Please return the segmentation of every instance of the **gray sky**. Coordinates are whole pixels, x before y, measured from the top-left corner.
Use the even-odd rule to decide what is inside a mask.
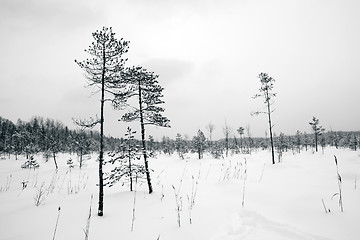
[[[164,135],[174,137],[176,133],[187,134],[192,137],[200,127],[207,136],[205,126],[211,122],[215,125],[214,138],[223,137],[222,129],[226,122],[235,131],[239,127],[249,125],[252,136],[264,136],[267,129],[266,115],[251,117],[250,112],[263,109],[262,99],[251,99],[258,91],[260,83],[257,77],[260,72],[266,72],[276,80],[274,89],[277,95],[274,105],[276,109],[273,115],[275,133],[295,134],[296,130],[311,132],[309,122],[315,115],[326,130],[360,130],[359,92],[360,86],[360,1],[354,0],[253,0],[226,0],[222,1],[208,0],[107,0],[103,1],[89,0],[84,1],[62,0],[0,0],[0,115],[15,122],[19,118],[26,121],[36,115],[57,119],[73,128],[72,118],[85,118],[99,114],[99,95],[91,96],[92,89],[84,88],[86,81],[80,68],[74,63],[74,59],[82,60],[88,56],[83,51],[92,41],[91,33],[103,26],[112,26],[117,37],[130,41],[129,53],[125,57],[129,58],[128,65],[140,65],[160,75],[159,82],[164,88],[166,115],[171,121],[171,129],[149,127],[147,133],[159,138]],[[116,121],[123,114],[107,105],[105,135],[123,136],[127,124]]]

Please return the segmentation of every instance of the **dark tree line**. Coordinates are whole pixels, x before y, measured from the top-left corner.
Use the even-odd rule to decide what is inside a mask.
[[[4,156],[12,154],[16,156],[22,155],[29,158],[34,154],[42,153],[50,159],[53,159],[53,155],[59,153],[70,153],[84,155],[90,152],[97,152],[99,148],[99,140],[100,136],[97,131],[86,130],[86,131],[70,129],[59,121],[40,117],[34,117],[28,122],[19,119],[16,123],[4,118],[0,117],[0,153]],[[201,156],[205,153],[219,157],[225,154],[226,146],[226,138],[212,141],[204,139],[204,135],[198,132],[193,137],[177,134],[175,140],[165,136],[159,140],[155,140],[153,136],[148,136],[146,143],[149,156],[153,156],[160,153],[171,155],[176,152],[181,159],[188,153],[197,153]],[[315,134],[298,131],[293,135],[286,135],[282,133],[278,135],[274,135],[274,144],[277,150],[282,152],[291,151],[298,152],[313,149],[316,151]],[[318,136],[318,142],[321,147],[332,146],[338,148],[348,148],[357,151],[360,145],[360,132],[332,131],[327,131]],[[240,151],[248,148],[265,150],[270,148],[270,140],[267,138],[246,138],[240,135],[228,138],[229,153],[234,154],[242,152],[249,153],[246,151]],[[113,151],[124,144],[124,138],[104,137],[105,151]],[[140,140],[134,139],[134,141],[138,146],[142,144]]]
[[[230,137],[217,140],[212,140],[206,139],[202,131],[198,130],[196,134],[192,137],[185,136],[184,138],[181,134],[177,134],[175,140],[165,136],[158,142],[151,137],[152,152],[159,154],[164,154],[171,155],[175,153],[178,154],[179,158],[184,159],[187,153],[194,153],[200,159],[204,157],[204,153],[213,158],[226,158],[226,150],[228,149],[230,155],[242,153],[245,154],[252,154],[247,150],[251,148],[253,152],[260,150],[271,150],[271,143],[269,138],[253,137],[249,137],[245,138],[241,135],[236,137],[235,135]],[[327,147],[346,148],[356,151],[360,146],[360,132],[329,131],[317,136],[313,133],[309,133],[298,131],[293,135],[286,135],[283,133],[273,135],[275,153],[279,162],[281,159],[282,153],[286,152],[299,153],[302,151],[312,151],[316,152],[316,141],[323,150]]]
[[[34,117],[28,122],[19,119],[16,123],[4,118],[0,117],[0,153],[4,155],[14,154],[17,160],[19,155],[24,155],[28,160],[31,155],[43,153],[45,158],[53,159],[56,167],[57,164],[56,159],[58,153],[75,153],[79,155],[81,163],[82,156],[91,152],[98,151],[99,133],[95,131],[87,130],[72,130],[59,121],[40,117]],[[110,151],[115,148],[115,146],[119,144],[120,140],[112,137],[105,137],[105,149]]]

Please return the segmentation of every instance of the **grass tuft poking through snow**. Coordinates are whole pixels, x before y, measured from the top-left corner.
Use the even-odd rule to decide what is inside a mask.
[[[135,186],[133,200],[132,216],[131,229],[132,232],[134,229],[135,215],[136,207],[136,203],[137,187],[137,179],[138,179],[136,176],[135,181]]]
[[[339,205],[341,212],[343,212],[343,208],[342,195],[342,179],[340,173],[339,175],[338,164],[337,157],[334,155],[336,166],[337,174],[338,186],[339,192],[334,194],[332,197],[332,198],[338,195],[339,197]]]
[[[40,187],[38,187],[35,193],[34,197],[35,205],[37,206],[41,205],[44,201],[46,197],[48,191],[45,188],[45,182],[43,182]]]
[[[177,219],[178,227],[181,227],[181,220],[182,204],[182,197],[180,196],[179,195],[181,184],[181,182],[179,187],[177,191],[174,185],[172,185],[172,187],[174,191],[174,193],[176,205]]]
[[[245,188],[247,177],[247,160],[248,159],[244,158],[245,162],[244,163],[244,168],[243,183],[242,199],[242,207],[244,207],[245,199]]]
[[[60,216],[61,207],[59,205],[58,209],[58,213],[56,222],[55,226],[52,240],[55,240],[56,233],[57,229]]]
[[[83,230],[85,235],[85,240],[88,240],[89,238],[89,231],[90,227],[91,215],[92,203],[93,199],[93,195],[92,193],[90,203],[89,212],[88,216],[85,230]]]

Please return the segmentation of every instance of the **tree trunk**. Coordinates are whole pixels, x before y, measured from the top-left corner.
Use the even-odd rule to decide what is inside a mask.
[[[129,166],[129,173],[130,187],[130,191],[133,191],[133,185],[132,172],[131,157],[131,151],[130,146],[131,148],[130,142],[129,140],[129,147],[128,145],[129,149],[128,151],[129,157],[128,156]]]
[[[103,161],[103,150],[104,146],[103,139],[104,131],[103,133],[104,117],[104,102],[105,94],[104,90],[105,86],[104,87],[105,79],[105,47],[103,43],[103,63],[102,76],[102,80],[101,85],[102,83],[101,92],[101,109],[100,130],[100,145],[99,166],[99,193],[98,212],[98,216],[103,216],[103,199],[104,195],[103,188],[103,173],[102,169]]]
[[[149,190],[149,194],[151,194],[153,192],[153,188],[152,188],[150,172],[149,170],[147,156],[146,150],[145,133],[144,123],[143,116],[142,102],[141,85],[140,79],[138,80],[139,98],[139,102],[140,116],[141,130],[142,144],[142,148],[144,160],[146,176]]]
[[[53,152],[53,157],[56,169],[57,171],[58,167],[56,159],[56,154],[57,153]]]
[[[267,103],[268,117],[269,126],[270,138],[271,145],[272,157],[272,164],[275,164],[274,150],[273,137],[272,130],[271,115],[270,104],[270,100],[268,96],[268,92],[266,92],[266,99]]]
[[[229,144],[229,140],[227,135],[225,140],[226,150],[226,157],[228,157]]]
[[[242,135],[240,133],[240,149],[241,153],[243,149],[242,139]]]
[[[83,150],[81,146],[80,148],[80,170],[82,168],[83,162]]]

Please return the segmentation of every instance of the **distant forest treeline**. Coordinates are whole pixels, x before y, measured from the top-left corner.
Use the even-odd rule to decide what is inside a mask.
[[[0,153],[6,154],[14,154],[17,156],[23,154],[28,158],[31,155],[42,152],[46,156],[55,158],[58,153],[62,152],[79,153],[83,155],[94,151],[98,151],[100,134],[96,131],[77,129],[79,130],[72,130],[59,121],[40,117],[33,117],[28,123],[19,119],[15,124],[11,121],[0,117]],[[114,148],[114,147],[120,140],[112,137],[105,137],[105,144],[108,149]]]
[[[100,136],[97,131],[77,129],[78,130],[72,130],[59,121],[40,117],[33,117],[30,121],[26,122],[19,119],[16,124],[9,120],[0,117],[0,153],[4,154],[25,155],[27,158],[33,154],[44,153],[44,156],[55,158],[57,154],[63,152],[72,153],[76,153],[82,156],[91,152],[97,152],[99,149],[99,140]],[[206,152],[217,158],[219,158],[229,154],[246,153],[259,149],[267,149],[271,146],[268,138],[255,138],[243,135],[239,137],[228,135],[228,137],[215,141],[209,141],[200,129],[195,136],[191,138],[177,134],[176,139],[171,139],[165,136],[159,141],[155,141],[153,137],[149,136],[147,142],[147,150],[154,154],[159,153],[172,154],[176,152],[182,159],[186,153],[191,152],[197,153],[200,159]],[[283,151],[290,151],[299,152],[302,150],[313,150],[315,146],[314,134],[302,133],[298,131],[295,135],[287,136],[282,133],[274,137],[276,150],[279,156]],[[327,146],[334,146],[337,148],[349,148],[356,151],[359,147],[360,143],[360,132],[327,131],[321,134],[318,143],[323,149]],[[105,138],[105,151],[112,151],[119,149],[123,146],[124,139],[109,136]],[[140,144],[140,141],[135,140],[135,144]]]

